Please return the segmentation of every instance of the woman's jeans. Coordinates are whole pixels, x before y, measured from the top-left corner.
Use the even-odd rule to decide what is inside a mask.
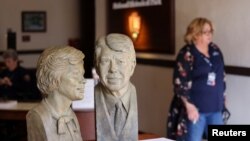
[[[212,113],[199,113],[200,115],[198,121],[195,123],[191,122],[193,121],[188,121],[187,128],[188,128],[188,132],[186,136],[186,141],[201,141],[204,133],[204,131],[207,138],[208,132],[208,125],[220,125],[224,124],[223,121],[222,117],[222,113],[220,112],[214,112]]]

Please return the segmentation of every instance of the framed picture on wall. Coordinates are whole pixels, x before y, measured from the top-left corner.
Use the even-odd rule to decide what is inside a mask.
[[[175,9],[174,0],[108,0],[107,7],[107,33],[122,33],[127,35],[132,38],[134,43],[136,52],[152,53],[167,54],[175,54],[175,12],[174,14]]]
[[[21,15],[22,23],[22,32],[46,32],[46,12],[44,11],[23,11]]]

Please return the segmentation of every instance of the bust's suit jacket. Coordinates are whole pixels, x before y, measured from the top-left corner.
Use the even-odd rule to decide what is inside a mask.
[[[67,124],[63,118],[63,121],[61,128],[60,126],[62,132],[60,134],[59,128],[58,126],[60,117],[57,116],[51,112],[51,108],[44,100],[34,108],[27,113],[26,117],[27,121],[28,139],[30,141],[82,141],[82,139],[79,124],[76,116],[74,112],[73,112],[71,108],[67,113],[68,117],[72,117],[68,120]]]
[[[130,93],[130,104],[128,114],[125,125],[122,131],[120,136],[117,136],[115,132],[113,123],[111,123],[111,121],[106,104],[103,91],[103,87],[101,83],[99,83],[99,84],[95,86],[95,95],[96,115],[96,121],[97,137],[97,141],[137,141],[138,139],[138,118],[137,101],[136,90],[134,86],[130,83],[129,87],[129,91],[126,94]]]

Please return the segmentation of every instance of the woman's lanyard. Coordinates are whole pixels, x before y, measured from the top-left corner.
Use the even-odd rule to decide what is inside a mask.
[[[211,67],[211,72],[213,68],[213,65],[210,60],[203,55],[201,55],[205,62]]]
[[[214,70],[213,67],[213,65],[210,60],[203,55],[200,56],[204,59],[204,60],[210,67],[211,68],[209,74],[208,72],[207,85],[211,86],[215,86],[216,85],[215,81],[216,83],[215,79],[216,81],[216,73],[212,70]]]

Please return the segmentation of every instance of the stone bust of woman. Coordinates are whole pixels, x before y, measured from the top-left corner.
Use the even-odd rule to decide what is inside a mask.
[[[44,51],[38,59],[36,76],[37,78],[37,85],[44,97],[40,104],[39,104],[31,110],[28,113],[26,117],[27,121],[28,139],[30,141],[82,141],[79,123],[75,114],[71,108],[72,101],[82,99],[84,95],[84,86],[85,84],[83,63],[84,54],[80,51],[72,47],[66,46],[62,47],[53,47],[45,49]]]

